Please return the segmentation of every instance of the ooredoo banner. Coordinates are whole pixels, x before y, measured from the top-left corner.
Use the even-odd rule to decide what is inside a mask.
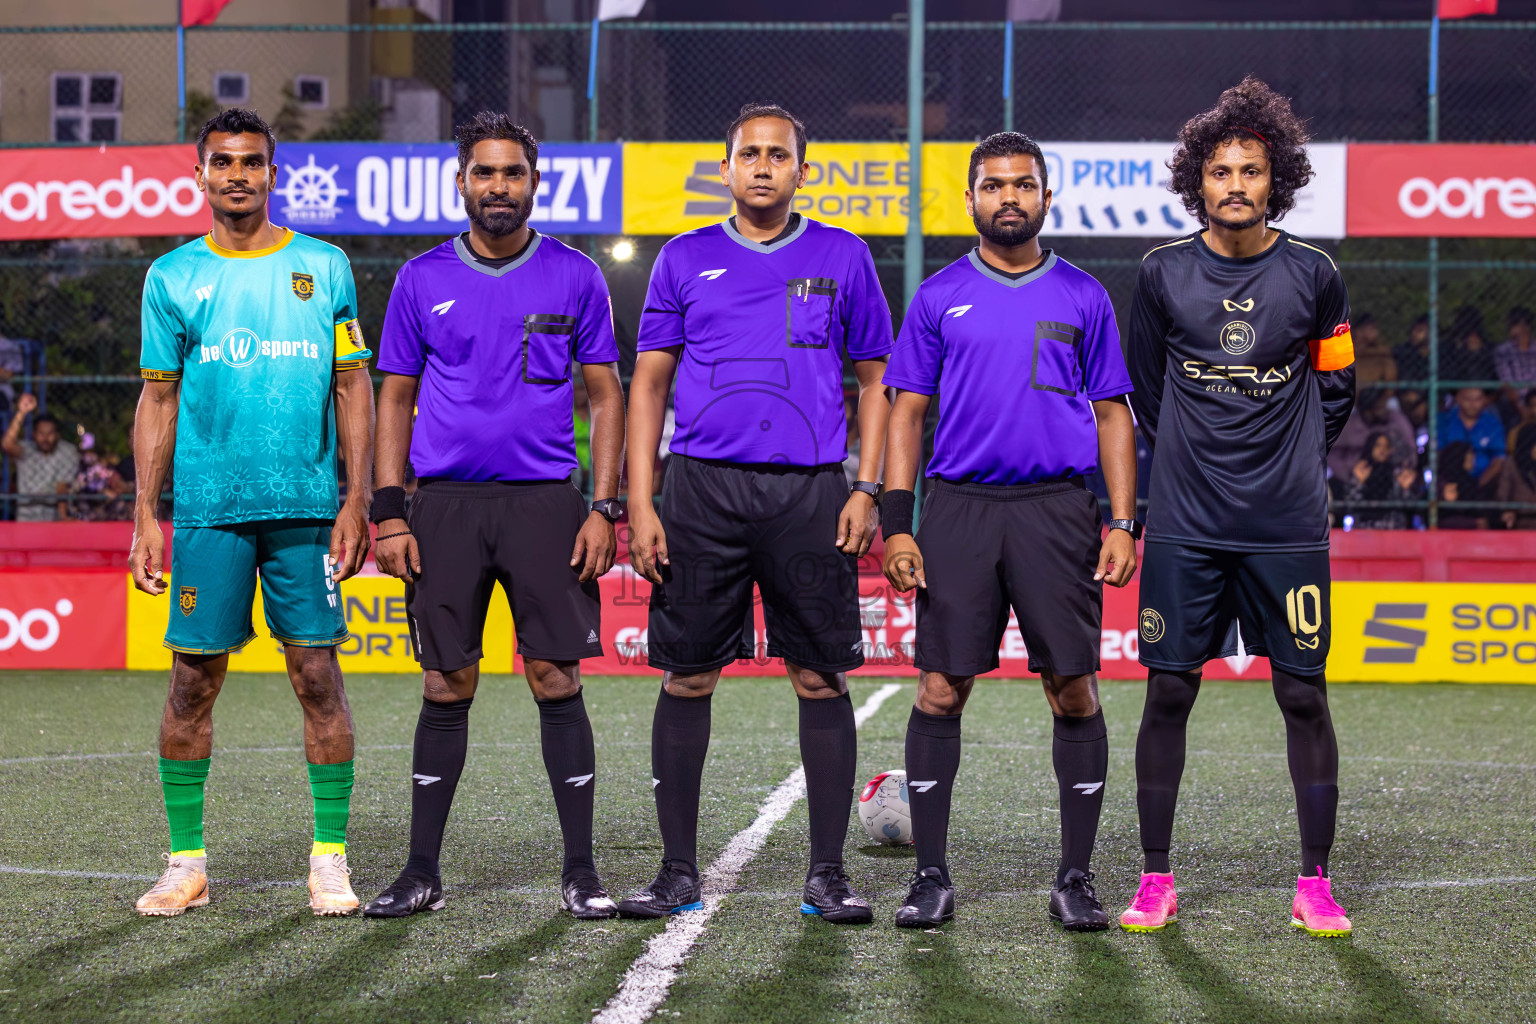
[[[192,176],[197,154],[192,145],[0,150],[0,240],[201,234],[209,228],[209,212]],[[453,144],[325,143],[284,142],[276,150],[278,185],[270,201],[273,222],[313,234],[451,234],[467,223],[455,182],[457,158]],[[539,151],[541,182],[530,222],[544,230],[564,234],[619,232],[623,147],[618,144],[546,144]]]
[[[1532,237],[1536,230],[1536,144],[1359,144],[1348,146],[1347,234],[1351,236],[1464,237]]]
[[[125,596],[119,575],[98,573],[16,573],[0,573],[0,670],[27,669],[122,669],[127,633]]]
[[[0,151],[0,239],[7,240],[199,234],[208,229],[209,218],[203,194],[197,190],[193,175],[197,152],[192,144],[85,148],[19,149]]]

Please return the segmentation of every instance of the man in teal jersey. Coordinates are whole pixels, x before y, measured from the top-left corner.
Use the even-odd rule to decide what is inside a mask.
[[[252,112],[231,108],[206,123],[199,134],[196,179],[213,212],[212,231],[156,260],[146,277],[142,311],[142,392],[135,423],[138,494],[130,566],[136,587],[155,596],[174,589],[166,646],[175,653],[160,735],[160,772],[171,835],[167,869],[135,906],[142,915],[173,916],[209,900],[203,832],[203,791],[212,747],[212,708],[226,676],[229,654],[255,639],[251,612],[259,573],[270,634],[283,644],[289,677],[301,704],[316,822],[309,874],[310,906],[317,915],[348,914],[358,906],[349,878],[344,841],[353,777],[353,728],[335,648],[347,635],[338,583],[359,571],[370,544],[365,518],[371,496],[373,398],[350,264],[339,248],[270,223],[266,203],[276,184],[273,131]],[[155,517],[156,502],[174,459],[175,533],[170,582],[163,577],[164,538]],[[348,496],[338,515],[337,434],[348,469]]]

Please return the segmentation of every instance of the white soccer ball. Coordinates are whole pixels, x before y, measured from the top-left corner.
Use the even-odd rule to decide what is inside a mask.
[[[863,789],[858,805],[859,817],[871,839],[880,844],[893,846],[910,845],[912,840],[908,786],[906,771],[894,770],[875,776]]]

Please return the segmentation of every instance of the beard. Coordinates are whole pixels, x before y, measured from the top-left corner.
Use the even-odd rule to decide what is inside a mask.
[[[465,210],[469,220],[489,236],[497,238],[505,237],[518,231],[525,223],[530,213],[526,204],[506,205],[488,200],[476,202],[466,197]]]
[[[1046,212],[1043,205],[1034,216],[1021,207],[1015,208],[1021,216],[1017,221],[999,222],[996,218],[1003,210],[996,211],[989,217],[984,217],[979,211],[973,215],[973,222],[980,236],[1001,247],[1010,248],[1024,244],[1037,235],[1043,227]]]
[[[1219,206],[1216,213],[1208,215],[1209,223],[1227,230],[1236,231],[1249,229],[1263,222],[1265,214],[1249,203],[1241,206]],[[1218,215],[1229,210],[1226,216]]]

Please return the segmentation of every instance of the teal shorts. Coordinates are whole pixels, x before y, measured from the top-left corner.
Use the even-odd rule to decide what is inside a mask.
[[[218,526],[176,528],[172,539],[171,596],[173,603],[164,646],[181,653],[216,655],[240,650],[256,636],[251,618],[259,572],[266,620],[271,636],[287,646],[328,647],[342,643],[348,636],[339,588],[332,578],[329,551],[332,523],[314,520],[275,520]]]

